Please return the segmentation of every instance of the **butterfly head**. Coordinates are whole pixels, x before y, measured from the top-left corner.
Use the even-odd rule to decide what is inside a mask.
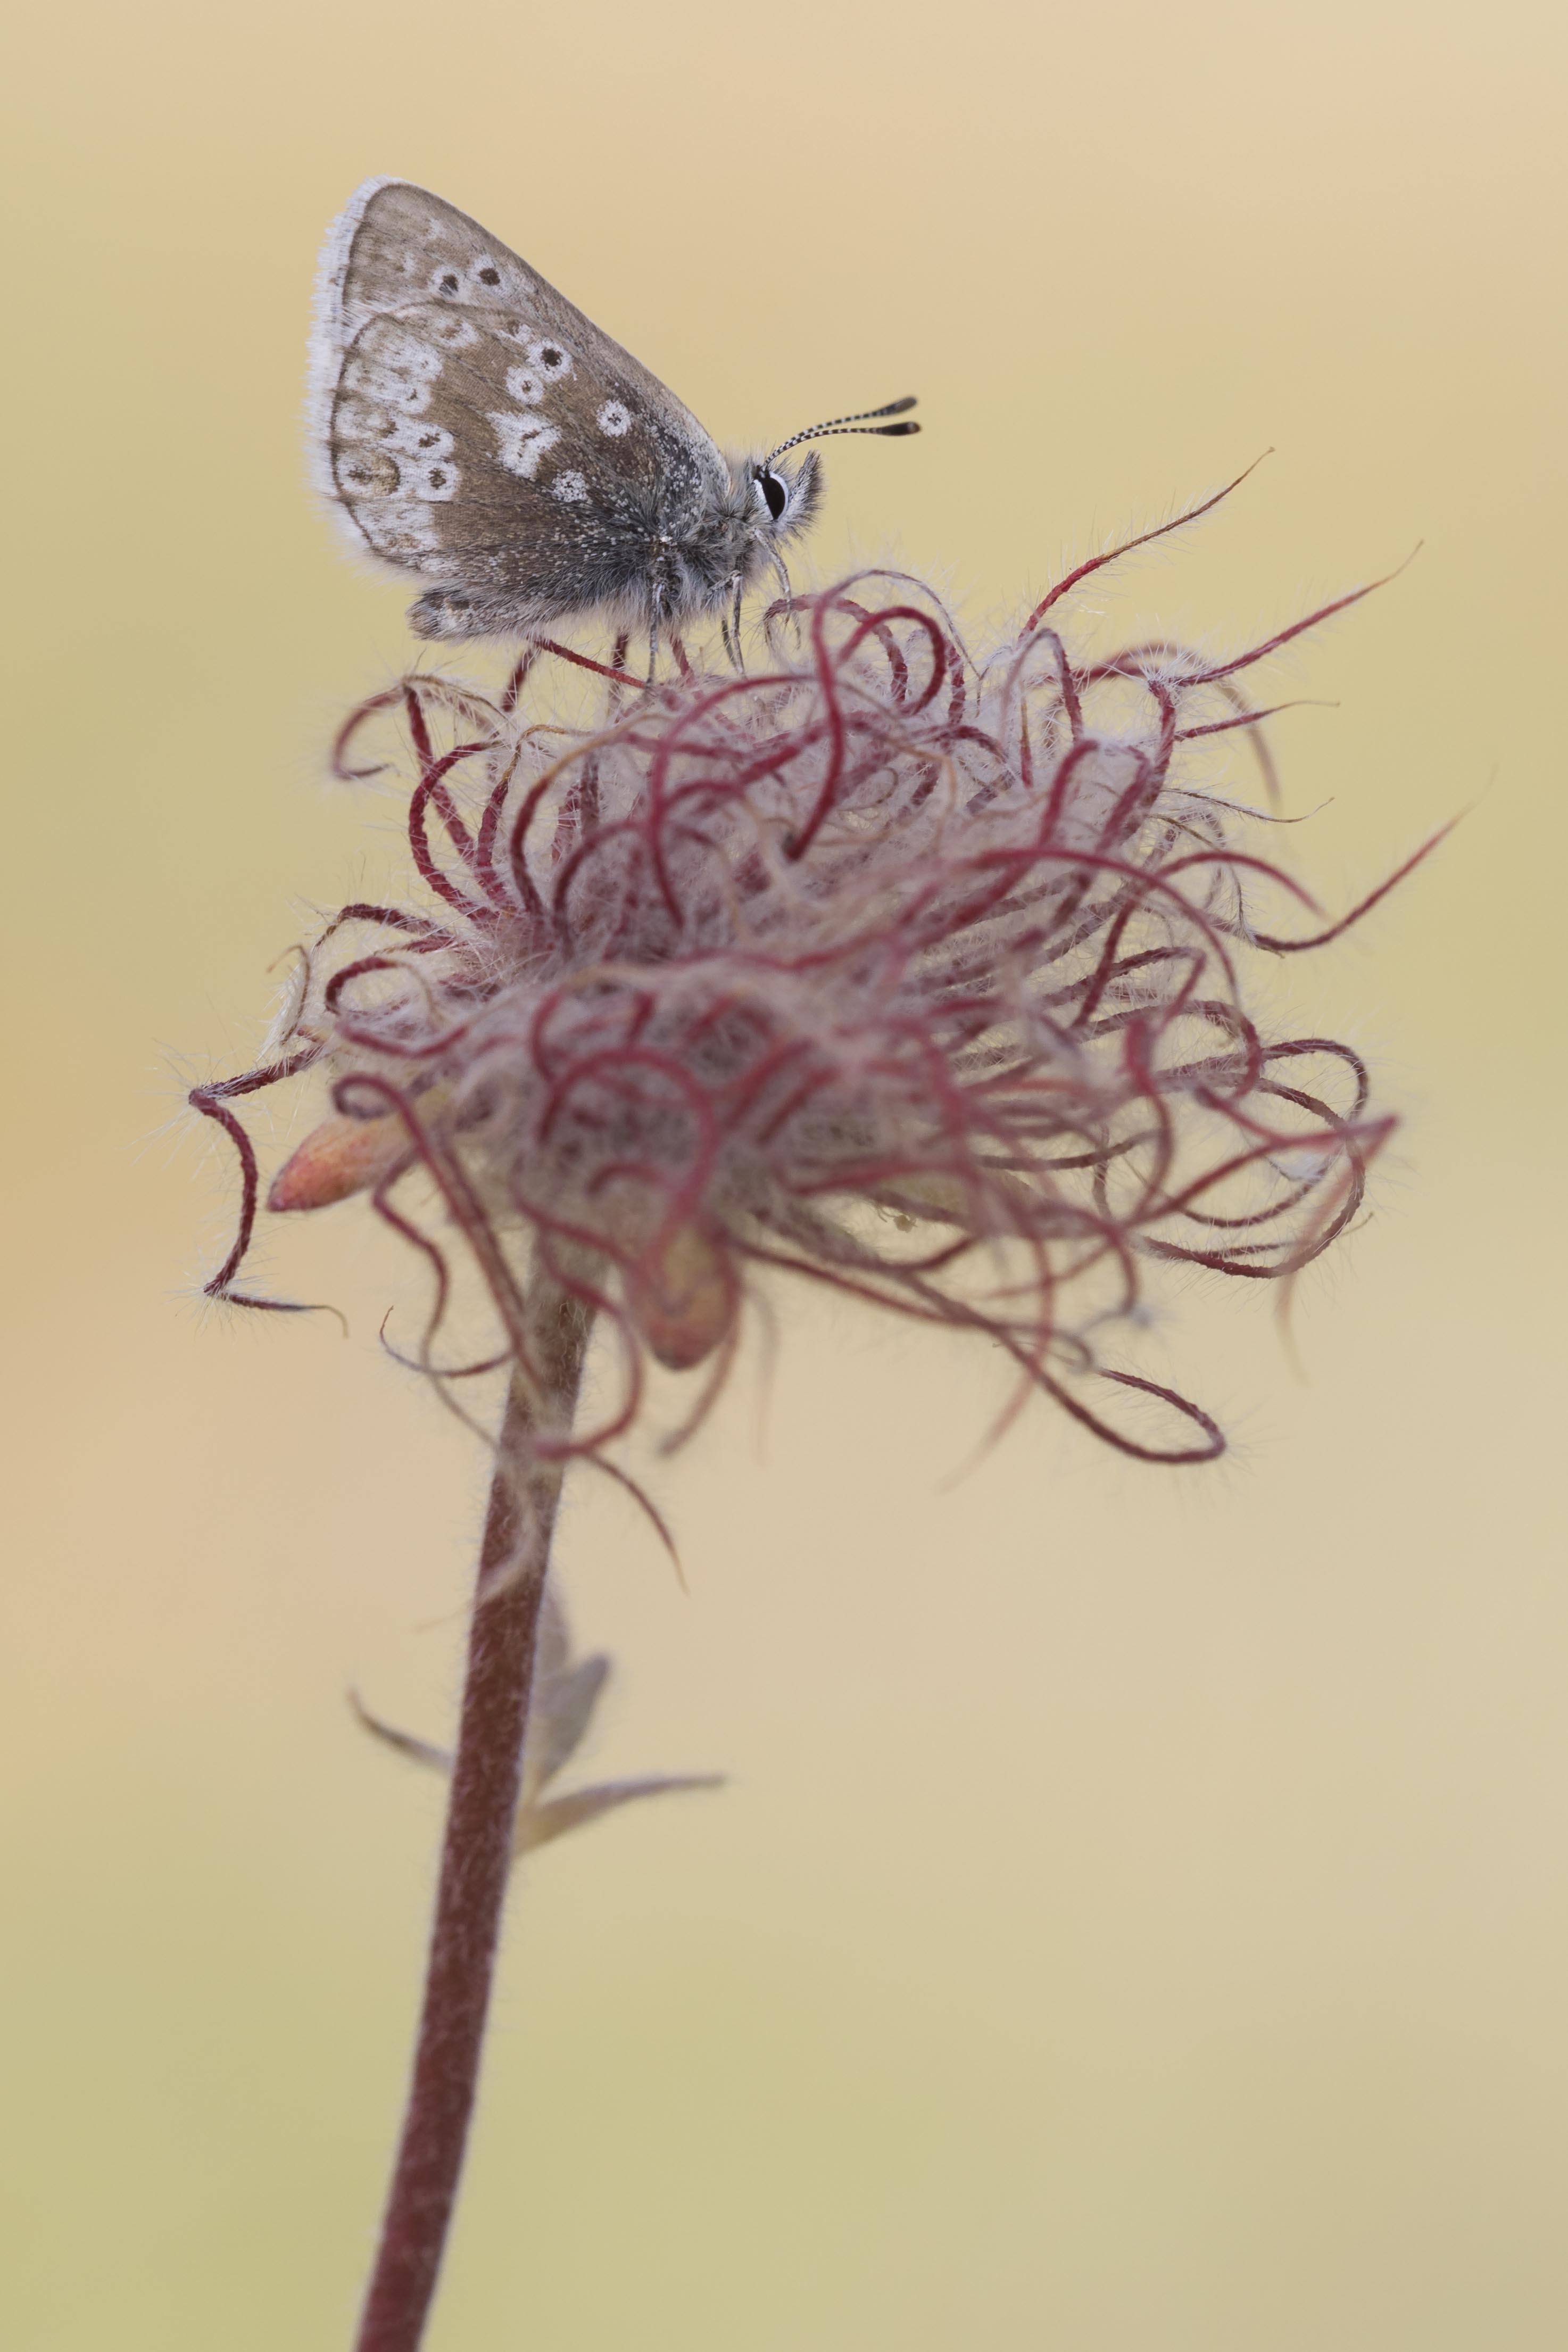
[[[747,460],[744,468],[753,526],[769,541],[782,541],[810,527],[819,511],[823,488],[818,453],[811,449],[796,464],[779,464],[770,457]]]
[[[821,467],[816,449],[809,448],[798,462],[788,461],[787,453],[807,443],[846,433],[868,433],[894,437],[920,431],[914,421],[885,423],[877,420],[899,416],[916,404],[908,396],[867,412],[830,419],[793,435],[763,457],[752,457],[732,467],[733,483],[741,501],[741,525],[747,545],[736,576],[744,585],[770,557],[777,564],[776,550],[779,543],[808,529],[819,513],[822,493]]]
[[[902,416],[917,404],[913,396],[905,396],[873,410],[830,419],[790,436],[764,457],[750,461],[747,467],[755,504],[769,535],[780,539],[806,527],[814,518],[821,495],[819,460],[813,449],[794,467],[779,463],[790,449],[821,438],[853,433],[895,437],[919,432],[921,426],[914,421],[885,423],[873,420]]]

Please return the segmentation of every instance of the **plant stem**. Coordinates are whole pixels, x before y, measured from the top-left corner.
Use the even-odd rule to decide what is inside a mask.
[[[356,2352],[417,2352],[434,2291],[455,2202],[475,2097],[513,1843],[537,1629],[563,1465],[537,1459],[529,1439],[541,1419],[553,1433],[570,1428],[591,1328],[590,1315],[556,1286],[537,1279],[528,1302],[528,1325],[543,1392],[536,1399],[515,1373],[509,1389],[480,1551],[459,1737],[451,1781],[441,1866],[412,2083],[377,2254],[363,2308]]]

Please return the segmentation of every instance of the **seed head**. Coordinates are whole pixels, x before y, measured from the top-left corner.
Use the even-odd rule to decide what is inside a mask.
[[[340,773],[372,724],[401,726],[411,767],[407,838],[423,904],[346,906],[313,941],[290,1034],[274,1063],[194,1097],[239,1144],[246,1187],[240,1237],[211,1288],[235,1299],[259,1179],[233,1098],[309,1066],[330,1108],[271,1183],[269,1208],[297,1213],[361,1192],[430,1266],[434,1298],[418,1360],[441,1381],[469,1368],[444,1356],[456,1258],[477,1268],[497,1329],[489,1360],[530,1369],[523,1285],[538,1263],[619,1336],[622,1380],[601,1424],[559,1444],[596,1455],[639,1412],[649,1358],[682,1372],[706,1366],[691,1421],[715,1393],[758,1282],[786,1273],[991,1342],[1019,1375],[1124,1453],[1165,1463],[1212,1459],[1224,1439],[1202,1407],[1115,1364],[1115,1333],[1140,1315],[1152,1260],[1181,1261],[1250,1280],[1291,1276],[1346,1229],[1391,1119],[1368,1112],[1366,1071],[1350,1047],[1319,1036],[1270,1036],[1252,1002],[1258,961],[1329,939],[1344,922],[1290,940],[1258,930],[1250,907],[1263,885],[1312,902],[1261,841],[1270,817],[1212,787],[1213,738],[1244,731],[1268,763],[1239,677],[1250,665],[1352,596],[1228,661],[1161,642],[1092,659],[1072,653],[1051,618],[1064,592],[1104,556],[1063,583],[1009,641],[974,657],[930,591],[898,575],[871,574],[767,615],[764,665],[750,677],[679,662],[664,687],[550,646],[531,647],[501,697],[418,672],[356,710],[339,739]],[[537,715],[541,665],[559,658],[593,674],[605,694],[599,723],[566,730]],[[1164,1432],[1116,1419],[1128,1390],[1161,1401]]]

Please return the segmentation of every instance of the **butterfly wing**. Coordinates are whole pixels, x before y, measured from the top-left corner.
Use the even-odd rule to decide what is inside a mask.
[[[475,613],[475,627],[440,626],[428,634],[469,634],[494,627],[526,627],[633,597],[649,572],[653,542],[728,493],[729,468],[704,427],[658,380],[479,225],[434,194],[405,182],[378,179],[363,185],[330,232],[323,257],[312,365],[312,440],[318,479],[362,550],[451,593],[422,602]]]

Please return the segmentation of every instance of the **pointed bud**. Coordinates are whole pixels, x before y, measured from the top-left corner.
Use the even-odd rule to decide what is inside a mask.
[[[670,1370],[687,1370],[705,1360],[728,1333],[737,1306],[736,1283],[727,1260],[695,1223],[686,1223],[664,1243],[653,1244],[627,1275],[626,1302],[638,1331],[657,1360]]]
[[[282,1212],[319,1209],[380,1183],[411,1150],[408,1130],[402,1118],[393,1113],[365,1119],[333,1114],[309,1132],[275,1178],[267,1200],[269,1210]]]

